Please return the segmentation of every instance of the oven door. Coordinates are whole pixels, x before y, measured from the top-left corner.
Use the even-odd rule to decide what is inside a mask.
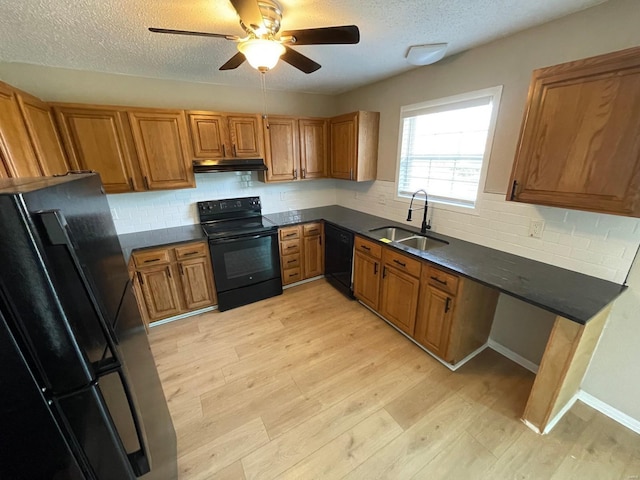
[[[209,243],[217,291],[222,292],[246,286],[280,278],[280,267],[279,248],[277,231],[266,233],[217,239],[211,239]]]

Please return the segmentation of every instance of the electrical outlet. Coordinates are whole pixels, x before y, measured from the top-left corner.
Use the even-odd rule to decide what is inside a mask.
[[[383,194],[382,194],[378,196],[378,204],[381,205],[386,205],[386,196]]]
[[[286,192],[282,191],[280,193],[280,201],[285,201],[286,199]]]
[[[532,237],[537,238],[541,238],[544,228],[544,221],[542,220],[531,220],[529,230],[529,236]]]

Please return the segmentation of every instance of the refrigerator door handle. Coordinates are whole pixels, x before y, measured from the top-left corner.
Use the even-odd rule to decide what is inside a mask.
[[[120,380],[125,394],[133,422],[140,448],[136,451],[132,452],[127,452],[127,456],[134,472],[138,477],[150,471],[150,464],[146,439],[136,405],[135,399],[122,370],[118,369],[118,375]]]
[[[68,228],[68,224],[61,210],[40,211],[36,214],[41,220],[48,237],[52,245],[61,245],[66,246],[74,265],[76,271],[95,312],[106,340],[106,343],[113,357],[118,359],[120,363],[115,346],[117,342],[115,333],[109,323],[105,319],[88,280],[80,264],[76,251],[77,247]]]

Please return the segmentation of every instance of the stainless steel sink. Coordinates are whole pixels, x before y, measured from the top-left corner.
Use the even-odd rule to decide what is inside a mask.
[[[401,239],[396,241],[406,246],[420,250],[425,251],[444,246],[448,244],[446,241],[424,236],[415,235],[408,238]]]
[[[401,228],[395,227],[383,227],[370,230],[370,232],[379,238],[384,238],[388,239],[392,241],[398,241],[412,237],[416,235],[416,233],[411,231],[405,230]]]

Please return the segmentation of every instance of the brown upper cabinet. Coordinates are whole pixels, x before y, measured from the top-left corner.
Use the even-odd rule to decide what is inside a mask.
[[[21,113],[42,173],[46,176],[65,173],[71,169],[68,161],[54,121],[53,113],[50,105],[31,95],[19,91],[16,95]]]
[[[3,169],[9,177],[35,177],[43,175],[32,145],[27,128],[23,120],[15,90],[7,84],[0,83],[0,158],[3,164]]]
[[[137,191],[194,187],[195,183],[188,144],[188,131],[185,114],[180,110],[140,109],[120,107],[85,105],[73,105],[57,104],[54,109],[71,165],[76,169],[98,171],[108,194]]]
[[[540,69],[534,70],[507,199],[522,202],[630,216],[640,217],[640,90],[640,47],[629,49]]]
[[[141,109],[127,111],[133,135],[133,140],[146,189],[170,189],[195,187],[195,181],[188,143],[188,130],[184,111],[178,110],[162,110]]]
[[[262,130],[262,118],[256,114],[237,114],[201,111],[188,111],[187,114],[190,131],[191,146],[193,158],[206,159],[238,157],[236,158],[258,158],[263,156],[263,150],[264,140]]]
[[[268,169],[263,178],[266,182],[289,181],[327,177],[327,120],[320,118],[302,118],[286,116],[270,116],[265,124],[265,159]]]
[[[329,122],[330,128],[330,177],[356,181],[366,181],[375,180],[377,171],[379,112],[366,112],[360,111],[331,118]]]
[[[124,111],[112,107],[59,105],[54,108],[63,141],[72,167],[78,170],[93,170],[99,173],[107,193],[118,193],[143,190],[142,180],[133,148],[128,120]]]

